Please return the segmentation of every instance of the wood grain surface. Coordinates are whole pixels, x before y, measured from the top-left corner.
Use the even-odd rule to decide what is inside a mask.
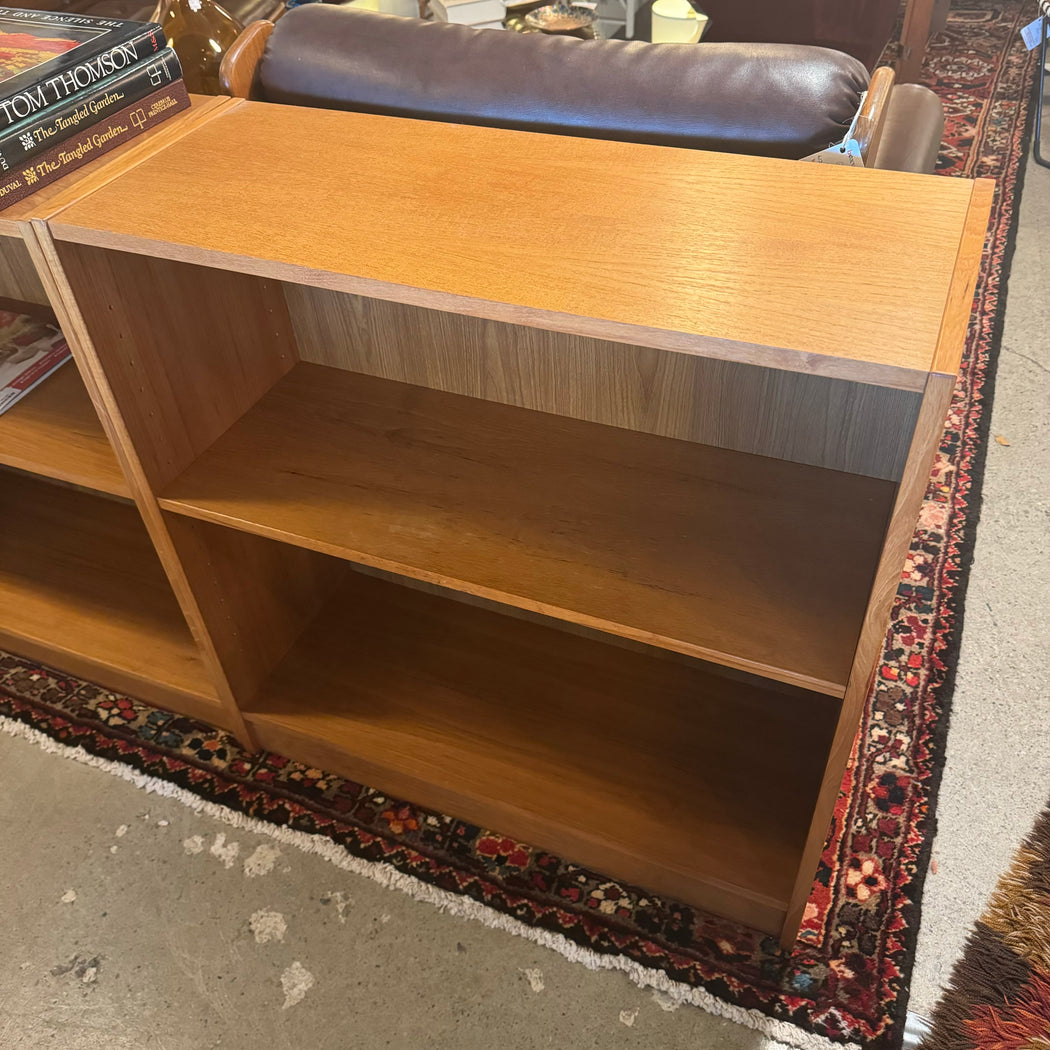
[[[842,696],[895,487],[882,481],[641,434],[301,363],[159,496],[165,509],[223,523],[805,687]]]
[[[89,393],[120,464],[147,531],[217,693],[222,715],[211,720],[229,729],[248,747],[253,743],[238,706],[234,686],[227,675],[213,633],[212,619],[217,622],[221,636],[228,636],[232,626],[220,609],[203,610],[190,580],[194,566],[185,566],[174,544],[152,490],[146,470],[100,358],[81,307],[92,317],[96,308],[120,300],[121,289],[107,286],[103,280],[90,281],[75,295],[59,259],[45,222],[37,220],[25,226],[24,235]],[[133,416],[139,426],[151,407],[140,398],[132,402]],[[113,349],[119,354],[122,350],[134,368],[136,340]],[[148,324],[148,313],[139,323]],[[138,433],[152,433],[148,426]]]
[[[782,944],[789,947],[800,924],[838,794],[885,639],[888,622],[944,428],[955,385],[969,319],[992,198],[992,184],[986,181],[976,183],[955,265],[945,320],[938,337],[935,363],[940,370],[930,373],[913,435],[905,470],[895,501],[858,644],[811,827],[784,928]]]
[[[872,76],[854,127],[854,138],[858,145],[864,164],[877,156],[895,80],[894,70],[890,67],[884,66],[875,70]]]
[[[0,296],[6,299],[34,304],[48,304],[48,299],[26,247],[20,236],[0,236]]]
[[[55,238],[196,262],[457,312],[666,349],[921,390],[930,364],[972,186],[969,182],[882,171],[859,173],[845,168],[240,101],[61,214],[51,222]],[[303,193],[274,190],[302,185],[303,142],[353,177],[314,179]],[[155,207],[157,185],[165,185],[165,207]],[[201,171],[209,172],[207,193],[199,192]]]
[[[246,706],[342,578],[347,565],[302,547],[276,542],[251,534],[172,514],[164,514],[164,524],[174,550],[190,584],[221,661],[226,678],[239,705]]]
[[[22,233],[62,322],[147,529],[127,504],[3,474],[0,489],[18,510],[0,530],[0,643],[20,637],[24,651],[147,697],[176,694],[247,739],[552,848],[583,863],[791,938],[797,930],[935,451],[970,310],[991,184],[275,106],[229,99],[206,104],[52,199],[49,223],[0,218],[0,235]],[[506,606],[629,641],[631,650],[499,612]],[[458,592],[483,607],[346,570],[348,562]],[[0,297],[14,289],[30,287],[19,248],[0,252]],[[334,168],[303,183],[303,141]],[[189,638],[158,564],[162,563],[199,648]],[[42,625],[70,617],[70,644]],[[89,542],[57,523],[82,515]],[[43,523],[23,536],[23,504]],[[99,552],[128,547],[122,562]]]
[[[705,670],[624,651],[352,573],[246,714],[262,745],[558,852],[581,863],[772,931],[779,932],[838,705],[830,697],[799,694],[790,702],[753,684],[728,681]]]
[[[57,254],[103,372],[128,429],[131,442],[152,489],[158,491],[200,454],[298,359],[281,286],[233,273],[59,242]]]
[[[959,246],[947,305],[931,367],[931,372],[955,378],[960,370],[966,335],[974,312],[974,294],[982,259],[982,253],[988,231],[989,219],[995,191],[995,183],[990,180],[980,180],[974,184],[974,190]]]
[[[225,94],[233,97],[247,99],[251,95],[259,62],[265,49],[267,41],[274,28],[273,22],[264,19],[253,22],[247,25],[223,57],[220,67],[220,84]]]
[[[130,498],[130,490],[74,363],[69,362],[0,417],[0,464],[119,496]]]
[[[434,310],[288,283],[285,292],[302,360],[546,412],[783,459],[894,480],[900,477],[920,399],[915,392],[658,350]]]
[[[191,108],[180,112],[141,135],[115,148],[103,156],[33,194],[0,211],[0,234],[21,237],[21,227],[33,219],[46,218],[97,189],[150,155],[156,153],[224,108],[236,104],[233,99],[191,95]]]
[[[0,645],[165,707],[224,724],[222,712],[190,634],[136,509],[129,504],[0,470]]]

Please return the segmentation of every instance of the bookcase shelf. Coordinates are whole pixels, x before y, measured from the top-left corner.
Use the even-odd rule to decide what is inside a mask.
[[[136,509],[130,504],[7,471],[0,471],[0,645],[149,701],[221,723],[217,696]]]
[[[608,870],[662,893],[724,911],[729,900],[761,928],[778,930],[786,912],[839,707],[832,698],[721,677],[701,665],[628,651],[352,572],[246,710],[246,716],[261,744],[490,828],[507,829],[599,870]]]
[[[550,415],[301,362],[162,493],[161,506],[615,634],[840,697],[845,689],[896,487],[888,482]],[[816,560],[824,562],[821,575],[810,570]]]
[[[0,417],[0,464],[129,499],[130,490],[74,364],[68,363]]]

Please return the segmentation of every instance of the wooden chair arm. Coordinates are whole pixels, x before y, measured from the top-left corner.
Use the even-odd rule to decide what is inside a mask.
[[[893,67],[885,66],[875,70],[871,78],[866,96],[859,112],[854,129],[854,137],[860,148],[861,156],[865,165],[876,156],[895,79]]]
[[[257,69],[270,34],[274,27],[274,23],[267,20],[258,20],[246,26],[223,57],[220,67],[220,86],[225,94],[239,98],[250,98]]]

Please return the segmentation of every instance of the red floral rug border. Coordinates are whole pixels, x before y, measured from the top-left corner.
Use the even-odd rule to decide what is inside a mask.
[[[993,6],[957,0],[948,30],[931,48],[926,77],[944,100],[948,123],[939,168],[947,175],[996,177],[998,189],[959,385],[898,595],[875,690],[869,702],[797,946],[787,954],[766,936],[610,879],[506,836],[427,810],[275,754],[245,754],[227,734],[11,655],[0,655],[0,711],[66,743],[179,785],[196,795],[277,825],[325,836],[364,860],[377,861],[603,954],[621,955],[726,1001],[834,1040],[862,1042],[874,1050],[900,1045],[924,879],[929,862],[967,575],[973,551],[1002,318],[1003,283],[1009,270],[1028,134],[1027,115],[1034,62],[1016,37],[1035,1],[1012,0]]]

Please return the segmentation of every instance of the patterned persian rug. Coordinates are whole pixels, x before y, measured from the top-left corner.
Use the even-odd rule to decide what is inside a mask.
[[[948,989],[934,1011],[932,1032],[924,1039],[921,1050],[1047,1050],[1050,1046],[1050,807],[1044,811],[1015,858],[1010,870],[1001,878],[988,907],[971,934],[962,958],[955,966]]]
[[[223,733],[189,719],[156,710],[16,657],[0,654],[0,714],[7,728],[79,757],[201,806],[219,805],[318,851],[339,851],[340,863],[452,910],[532,938],[592,967],[617,968],[679,1002],[691,1002],[799,1047],[822,1046],[828,1040],[890,1049],[901,1040],[922,888],[929,857],[964,591],[977,517],[991,397],[1035,62],[1020,40],[1019,28],[1034,16],[1035,0],[954,0],[952,21],[931,48],[924,78],[944,99],[948,127],[939,169],[947,176],[992,176],[998,190],[960,382],[899,593],[878,674],[796,947],[785,954],[773,939],[623,884],[499,833],[434,813],[275,754],[248,755]]]

